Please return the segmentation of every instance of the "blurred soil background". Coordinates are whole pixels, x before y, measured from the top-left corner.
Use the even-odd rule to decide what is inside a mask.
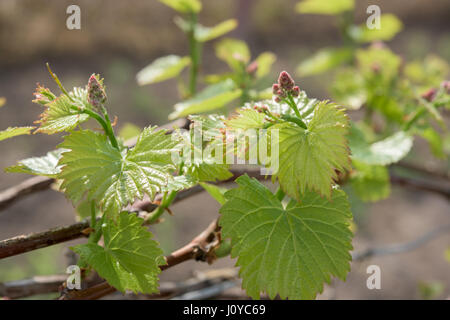
[[[151,124],[164,124],[178,99],[175,80],[140,88],[135,81],[136,73],[156,58],[167,54],[187,55],[187,43],[183,35],[173,23],[174,11],[155,0],[108,1],[104,0],[65,1],[35,0],[1,0],[0,5],[0,96],[6,97],[7,103],[0,111],[0,129],[17,125],[31,125],[41,112],[41,107],[31,102],[37,81],[57,91],[44,66],[48,61],[67,88],[85,85],[91,73],[100,73],[106,80],[109,113],[118,116],[118,130],[127,122],[143,127]],[[239,28],[228,35],[248,41],[253,57],[264,51],[273,51],[278,57],[267,82],[269,86],[280,70],[293,70],[301,60],[321,47],[339,45],[339,37],[334,19],[323,16],[296,14],[293,9],[297,0],[204,0],[199,21],[208,27],[233,16],[239,20]],[[450,264],[445,258],[445,250],[450,247],[450,234],[446,234],[413,251],[396,255],[380,256],[354,263],[346,282],[334,281],[319,298],[328,299],[418,299],[427,297],[450,298]],[[437,226],[450,223],[450,208],[448,200],[438,195],[393,187],[390,198],[372,205],[353,202],[357,231],[354,243],[355,251],[409,241]],[[407,60],[422,58],[428,53],[435,53],[450,61],[450,0],[378,0],[382,13],[393,12],[404,22],[404,30],[388,45]],[[76,220],[72,205],[62,194],[48,190],[27,197],[0,213],[0,239],[72,223]],[[165,215],[165,223],[152,228],[167,253],[187,243],[217,216],[219,204],[203,193],[172,206],[173,216]],[[20,279],[38,274],[64,273],[66,265],[64,252],[71,242],[0,261],[0,282]],[[34,135],[17,137],[0,144],[0,168],[9,166],[27,157],[44,155],[61,141],[61,136]],[[233,266],[235,261],[225,257],[211,266],[195,262],[184,263],[164,272],[161,280],[179,281],[192,276],[193,271]],[[416,145],[407,160],[432,169],[448,170],[449,162],[433,160],[426,144],[416,137]],[[331,75],[295,79],[311,97],[328,98],[326,83],[332,80]],[[213,42],[204,46],[203,75],[226,70],[226,65],[214,56]],[[81,30],[66,30],[66,7],[75,3],[81,7]],[[372,263],[381,267],[381,290],[368,290],[366,286],[366,267]],[[29,177],[19,174],[8,174],[0,172],[0,191]],[[364,22],[369,1],[357,1],[357,22]]]

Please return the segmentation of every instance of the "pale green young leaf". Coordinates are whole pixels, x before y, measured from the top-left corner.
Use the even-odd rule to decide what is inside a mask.
[[[184,68],[190,64],[190,57],[180,57],[176,55],[171,55],[163,57],[157,59],[140,71],[138,73],[136,77],[138,84],[142,86],[143,85],[164,81],[175,77],[179,75]]]
[[[304,0],[296,4],[296,11],[300,13],[307,14],[317,14],[332,15],[336,15],[346,11],[352,10],[354,7],[354,0],[334,0],[330,1],[316,0]]]
[[[249,108],[237,109],[237,114],[226,120],[225,123],[228,127],[235,130],[242,129],[241,130],[262,128],[265,122],[265,114],[261,113],[256,110]]]
[[[71,150],[63,153],[59,165],[63,166],[58,178],[63,180],[61,187],[69,198],[75,203],[79,202],[86,192],[88,200],[95,200],[101,211],[117,214],[123,207],[132,202],[137,198],[142,199],[144,194],[148,194],[151,199],[166,186],[171,178],[171,173],[175,168],[171,161],[171,156],[174,152],[178,152],[176,148],[178,142],[172,140],[170,135],[166,135],[164,130],[155,131],[155,127],[149,127],[144,129],[137,141],[136,146],[125,154],[125,151],[121,152],[112,146],[106,136],[89,130],[76,131],[65,137],[60,147]]]
[[[218,109],[237,98],[242,94],[241,90],[237,88],[235,84],[230,78],[225,81],[209,86],[190,99],[186,100],[175,105],[175,111],[169,115],[169,119],[173,119],[190,115],[196,113],[202,113]]]
[[[390,180],[387,168],[383,166],[374,165],[370,165],[354,160],[352,163],[355,170],[351,176],[350,182],[355,192],[362,201],[373,202],[387,198],[390,193]]]
[[[34,132],[40,132],[48,134],[52,134],[65,131],[69,131],[79,124],[89,119],[88,115],[82,112],[82,110],[75,110],[70,107],[75,104],[65,95],[61,95],[61,96],[50,102],[45,105],[46,109],[40,116],[40,119],[35,123],[40,123],[40,127]]]
[[[206,27],[201,25],[197,25],[195,31],[195,36],[196,40],[200,42],[204,42],[212,40],[217,38],[235,29],[238,24],[237,20],[233,19],[228,20],[224,21],[213,27]]]
[[[365,23],[361,25],[350,30],[350,34],[355,41],[365,43],[365,42],[382,41],[386,41],[390,40],[398,33],[402,30],[403,26],[402,22],[395,15],[391,14],[382,14],[380,17],[380,28],[375,28],[369,29]]]
[[[301,201],[302,195],[308,190],[315,191],[330,198],[334,182],[338,177],[336,171],[344,172],[350,168],[350,159],[346,136],[348,132],[348,119],[342,109],[333,103],[323,101],[318,103],[313,112],[312,117],[307,124],[308,129],[306,130],[290,122],[272,126],[269,131],[278,130],[279,138],[279,160],[278,169],[274,174],[273,178],[278,178],[281,188],[291,197]]]
[[[328,71],[345,63],[351,61],[353,54],[353,50],[346,48],[324,48],[315,53],[314,55],[304,60],[298,65],[297,69],[297,73],[302,77],[314,75],[322,73]]]
[[[16,136],[23,135],[29,135],[30,133],[35,127],[31,126],[27,126],[29,127],[8,127],[7,129],[0,131],[0,141],[11,138]]]
[[[226,203],[226,199],[224,195],[228,190],[228,189],[211,184],[202,182],[200,182],[200,184],[218,203],[222,205]]]
[[[215,51],[218,58],[224,61],[234,70],[238,71],[242,69],[250,60],[250,50],[245,42],[237,39],[230,38],[226,38],[218,42],[215,46]]]
[[[400,131],[380,141],[373,143],[368,143],[366,140],[362,131],[355,126],[352,126],[349,137],[349,143],[352,154],[352,159],[373,165],[388,165],[397,162],[407,155],[411,148],[413,143],[413,138],[405,132]]]
[[[104,242],[104,248],[98,245],[93,243],[78,245],[72,248],[80,257],[95,269],[101,277],[107,280],[110,285],[122,292],[129,290],[136,292],[145,293],[149,294],[158,292],[158,276],[161,271],[159,266],[166,264],[162,251],[156,241],[152,240],[153,235],[142,226],[143,220],[127,212],[121,212],[116,222],[108,218],[102,227]]]
[[[16,173],[23,173],[42,176],[55,177],[61,170],[60,165],[59,167],[58,162],[61,157],[62,152],[69,151],[62,149],[58,149],[53,151],[48,152],[45,156],[41,157],[34,157],[26,159],[19,161],[17,165],[5,168],[5,172]]]
[[[200,0],[158,0],[161,2],[175,10],[181,13],[198,13],[202,8],[202,4]]]
[[[351,256],[349,252],[352,248],[351,242],[352,234],[349,228],[352,218],[347,198],[343,190],[333,189],[330,201],[313,192],[306,192],[299,203],[293,200],[285,207],[268,189],[256,180],[244,175],[235,180],[240,186],[225,193],[226,202],[220,210],[221,217],[219,221],[224,239],[231,238],[232,247],[231,258],[238,257],[236,265],[240,267],[239,273],[243,280],[242,286],[252,298],[258,299],[261,293],[266,292],[272,300],[278,293],[282,299],[312,299],[323,290],[323,283],[330,282],[332,275],[344,280],[350,269]]]
[[[271,52],[262,52],[255,60],[257,66],[256,77],[257,78],[261,78],[267,75],[270,71],[273,64],[276,60],[276,55]]]

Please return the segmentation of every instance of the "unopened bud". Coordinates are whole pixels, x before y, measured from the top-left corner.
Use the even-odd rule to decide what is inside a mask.
[[[434,98],[436,94],[437,90],[435,88],[431,88],[429,89],[421,95],[421,97],[429,102],[431,102]]]
[[[294,87],[291,92],[292,96],[294,97],[298,97],[300,93],[300,88],[298,86],[294,86]]]
[[[258,65],[257,61],[254,61],[248,65],[246,69],[246,71],[249,75],[254,76],[258,69]]]
[[[294,86],[295,85],[294,81],[290,75],[285,71],[284,71],[280,73],[278,80],[278,82],[281,87],[282,88],[286,90],[291,90]]]
[[[279,84],[273,84],[272,88],[273,94],[277,94],[280,89],[280,88]]]
[[[92,74],[90,78],[89,77],[88,88],[88,102],[93,106],[98,109],[100,109],[105,103],[107,98],[103,85],[103,81],[99,79],[99,75]]]

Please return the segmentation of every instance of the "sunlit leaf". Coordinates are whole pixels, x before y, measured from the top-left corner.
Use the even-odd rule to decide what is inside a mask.
[[[316,14],[335,15],[347,11],[354,9],[354,0],[333,0],[329,1],[319,0],[303,0],[296,5],[296,11],[300,13],[309,14]]]
[[[237,88],[235,84],[232,80],[228,79],[228,80],[207,87],[192,98],[176,104],[175,106],[175,111],[169,115],[169,119],[173,119],[197,113],[202,113],[218,109],[237,98],[241,95],[241,90]]]
[[[310,57],[305,60],[303,60],[297,68],[297,71],[300,76],[307,76],[319,74],[327,71],[347,62],[351,61],[354,52],[350,49],[344,48],[325,48],[320,50]]]
[[[312,299],[323,290],[323,283],[330,283],[332,275],[344,280],[350,269],[352,233],[349,228],[352,217],[346,195],[342,190],[333,189],[331,202],[313,192],[306,192],[299,203],[292,199],[286,207],[263,185],[256,180],[244,175],[235,180],[240,186],[225,193],[226,202],[220,210],[221,216],[220,222],[223,239],[231,238],[232,249],[230,257],[237,258],[236,266],[240,267],[239,274],[243,278],[242,286],[253,299],[259,299],[261,293],[266,292],[272,300],[277,294],[283,299]]]
[[[171,55],[163,57],[157,59],[140,71],[139,72],[136,77],[139,85],[143,85],[160,82],[178,76],[183,69],[190,64],[190,57],[181,57],[174,55]]]
[[[72,248],[85,261],[95,269],[101,277],[107,280],[107,282],[121,292],[128,290],[135,292],[145,293],[149,294],[158,292],[158,276],[161,271],[159,266],[166,264],[163,253],[156,241],[152,240],[153,235],[142,225],[143,219],[137,217],[133,214],[126,212],[122,212],[116,222],[109,218],[103,223],[102,227],[104,242],[104,247],[91,243],[78,245]]]

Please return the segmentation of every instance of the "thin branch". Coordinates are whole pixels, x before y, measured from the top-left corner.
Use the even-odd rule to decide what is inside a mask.
[[[438,194],[444,197],[448,200],[450,200],[450,187],[446,186],[442,186],[435,183],[431,183],[424,180],[415,179],[407,177],[402,177],[391,172],[390,177],[391,183],[401,186],[410,188],[429,192],[433,193]]]
[[[0,193],[0,211],[8,207],[18,200],[22,198],[27,195],[40,191],[47,190],[54,181],[54,179],[40,176],[36,176],[28,179],[15,186],[9,188]]]
[[[218,234],[220,228],[218,225],[218,219],[216,219],[209,224],[209,226],[185,246],[175,251],[166,257],[167,264],[159,267],[163,271],[185,261],[193,259],[197,261],[204,261],[211,263],[215,260],[214,249],[220,242]],[[105,281],[99,284],[84,290],[76,291],[74,290],[65,292],[60,298],[60,300],[91,300],[100,298],[117,290]]]
[[[9,188],[5,190],[0,193],[0,211],[3,210],[25,196],[31,194],[35,192],[46,190],[51,186],[54,181],[55,180],[51,178],[38,176],[30,178],[15,186]],[[177,128],[186,129],[189,127],[189,120],[182,118],[162,126],[158,127],[158,129],[167,129],[169,133],[173,131],[173,128]],[[125,144],[126,146],[131,147],[135,145],[137,138],[133,138],[126,141]]]
[[[360,252],[353,253],[352,256],[353,261],[358,261],[366,259],[370,257],[402,253],[414,250],[423,245],[450,231],[450,224],[446,225],[440,226],[409,242],[382,247],[370,248]]]
[[[6,258],[12,256],[64,242],[87,236],[88,235],[87,228],[89,228],[89,219],[67,226],[54,228],[43,232],[23,235],[0,241],[0,259]],[[142,212],[150,212],[157,207],[157,202],[162,199],[160,194],[155,197],[155,201],[153,202],[148,198],[137,201],[132,205],[126,208],[128,211],[141,213]],[[200,192],[204,191],[199,185],[192,188],[180,191],[174,201],[174,203],[180,201]],[[219,183],[223,183],[231,181],[240,175],[247,173],[251,176],[262,178],[259,174],[259,169],[251,171],[237,170],[233,172],[233,176],[230,180],[218,182]]]
[[[444,180],[450,181],[450,173],[446,172],[441,172],[433,170],[411,163],[403,161],[401,161],[393,165],[395,166],[403,168],[414,171],[423,175],[425,175]]]
[[[40,233],[34,233],[27,235],[23,235],[0,241],[0,259],[24,253],[30,251],[46,247],[60,243],[76,239],[88,235],[82,232],[89,227],[89,220],[85,220],[68,226],[54,228]]]
[[[67,280],[67,275],[52,275],[50,276],[35,276],[31,278],[17,281],[13,281],[4,283],[0,283],[0,296],[7,297],[13,299],[21,298],[35,295],[42,294],[58,292],[63,282]]]

